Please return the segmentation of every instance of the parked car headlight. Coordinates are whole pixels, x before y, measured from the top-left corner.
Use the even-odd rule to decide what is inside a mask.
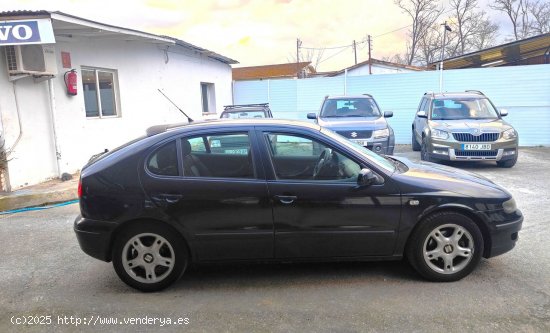
[[[389,136],[389,129],[387,128],[380,130],[375,130],[373,133],[373,138],[376,139],[381,138],[385,138]]]
[[[502,133],[502,135],[504,139],[513,139],[517,137],[517,132],[512,128],[510,128]]]
[[[448,139],[449,135],[449,133],[445,131],[436,129],[433,129],[431,132],[431,136],[432,138],[441,139]]]
[[[505,212],[509,214],[514,212],[517,210],[517,206],[515,201],[514,198],[512,198],[504,202],[503,203],[502,205]]]

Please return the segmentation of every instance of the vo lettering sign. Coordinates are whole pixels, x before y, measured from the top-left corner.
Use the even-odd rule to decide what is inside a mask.
[[[0,21],[0,45],[34,44],[50,43],[55,42],[50,20],[38,20],[12,21]]]

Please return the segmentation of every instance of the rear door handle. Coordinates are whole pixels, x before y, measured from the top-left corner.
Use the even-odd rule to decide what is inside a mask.
[[[297,200],[297,196],[287,195],[275,195],[274,198],[284,204],[290,204]]]
[[[176,203],[183,198],[183,195],[179,194],[160,194],[151,198],[157,202],[164,202],[169,204],[173,204]]]

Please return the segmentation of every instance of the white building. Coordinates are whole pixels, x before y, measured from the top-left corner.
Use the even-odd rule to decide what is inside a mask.
[[[372,74],[390,74],[423,71],[427,69],[425,68],[409,65],[400,64],[376,59],[372,58],[369,65],[369,60],[362,62],[358,63],[345,69],[326,75],[331,77],[336,76],[345,76],[347,71],[347,76],[362,76]]]
[[[7,156],[3,159],[2,190],[12,190],[78,171],[92,155],[118,146],[134,138],[144,135],[146,128],[158,124],[170,122],[185,122],[186,118],[157,90],[160,89],[193,119],[213,117],[232,101],[232,66],[236,61],[177,39],[99,23],[59,12],[35,11],[0,12],[0,107],[3,148]],[[64,77],[73,68],[77,74],[77,94],[69,96]],[[40,35],[37,40],[33,34],[38,31]]]

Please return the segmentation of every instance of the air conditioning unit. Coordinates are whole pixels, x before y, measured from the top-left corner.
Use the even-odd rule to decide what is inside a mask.
[[[55,49],[53,45],[46,45],[32,44],[30,45],[18,45],[6,46],[6,57],[9,76],[14,75],[29,74],[37,76],[52,75],[57,75],[57,66],[56,62]]]

